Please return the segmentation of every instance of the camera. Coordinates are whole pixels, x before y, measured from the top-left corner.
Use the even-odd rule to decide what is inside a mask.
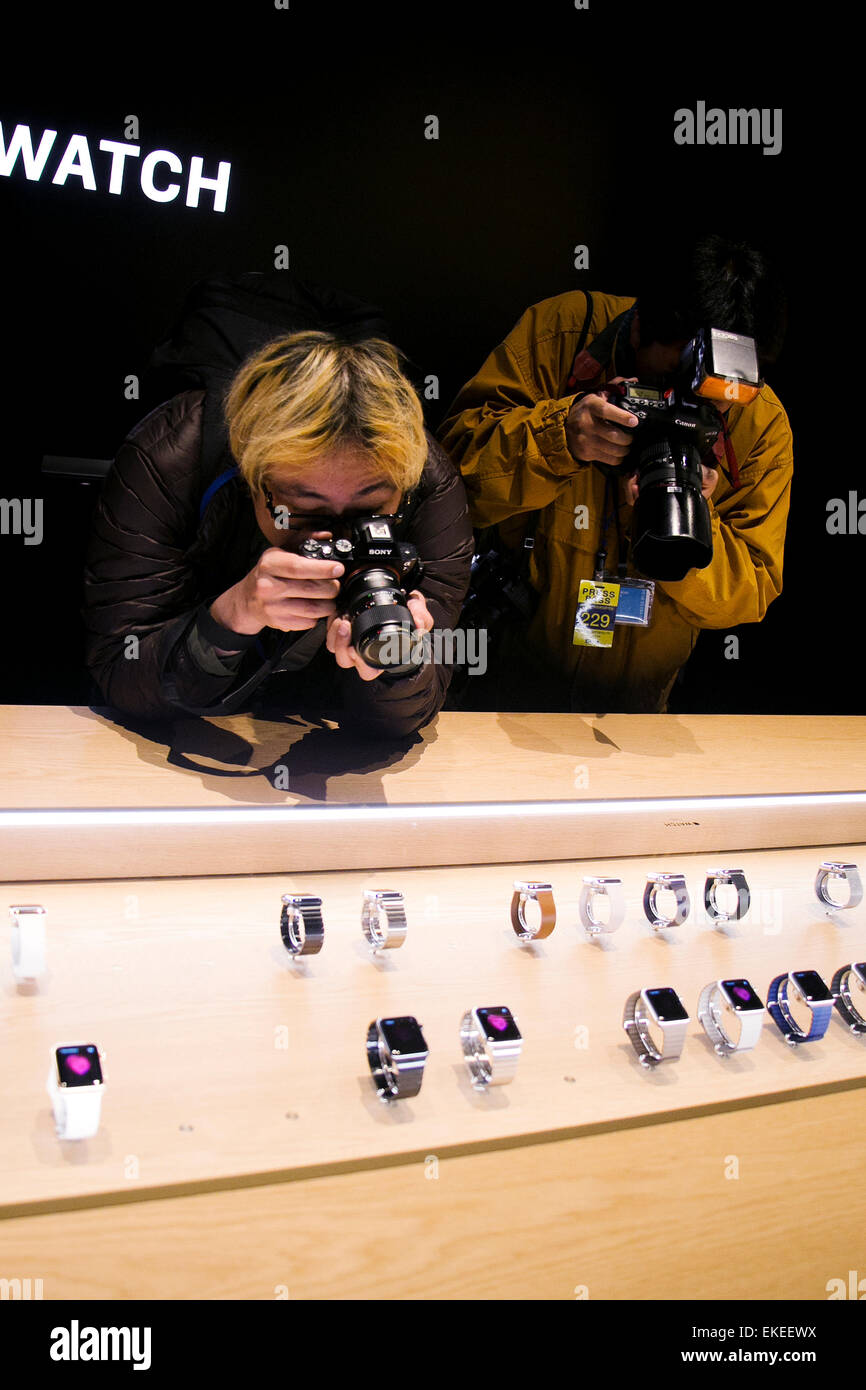
[[[664,389],[633,383],[618,383],[606,389],[612,402],[639,417],[627,458],[638,471],[638,494],[632,520],[632,552],[636,567],[649,577],[665,581],[680,581],[692,568],[703,569],[713,560],[712,530],[709,509],[702,493],[702,456],[712,447],[722,429],[724,420],[713,402],[751,403],[761,388],[754,340],[746,336],[706,327],[685,346],[674,385]]]
[[[395,534],[395,517],[372,516],[353,519],[351,539],[319,541],[309,537],[300,547],[300,553],[310,558],[340,561],[345,566],[337,602],[338,609],[352,622],[352,645],[369,665],[397,674],[418,670],[412,661],[397,663],[386,658],[389,651],[393,654],[395,638],[401,644],[398,649],[405,655],[408,635],[416,628],[407,604],[407,591],[417,586],[423,576],[423,566],[414,545],[399,541]]]

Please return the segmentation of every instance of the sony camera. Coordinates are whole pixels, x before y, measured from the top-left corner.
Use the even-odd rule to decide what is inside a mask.
[[[352,538],[322,541],[307,539],[300,547],[300,553],[310,558],[337,560],[345,566],[337,601],[338,610],[351,621],[353,645],[367,664],[399,675],[417,669],[417,665],[407,660],[394,662],[396,652],[406,656],[407,637],[416,628],[407,604],[407,591],[417,587],[423,576],[423,566],[414,545],[398,541],[395,535],[395,517],[371,516],[353,519]]]
[[[701,330],[685,347],[674,383],[666,390],[635,383],[617,383],[606,390],[613,403],[637,416],[640,423],[632,428],[634,438],[626,460],[637,469],[639,489],[632,520],[632,552],[637,569],[651,578],[667,581],[681,580],[692,568],[703,569],[711,562],[713,550],[710,511],[703,496],[701,459],[717,440],[724,421],[714,402],[750,403],[761,389],[755,344],[751,337],[710,328]]]

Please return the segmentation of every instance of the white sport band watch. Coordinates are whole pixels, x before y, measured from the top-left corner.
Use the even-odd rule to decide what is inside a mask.
[[[511,1011],[505,1006],[486,1006],[468,1010],[461,1020],[460,1029],[461,1046],[473,1085],[481,1091],[492,1085],[508,1084],[512,1081],[516,1072],[522,1049],[522,1036]]]
[[[361,923],[363,934],[373,954],[385,949],[396,949],[404,943],[407,933],[407,923],[403,896],[400,892],[387,890],[364,890]]]
[[[99,1128],[104,1082],[102,1068],[102,1055],[95,1044],[59,1044],[52,1050],[50,1070],[45,1088],[51,1100],[57,1137],[62,1140],[79,1140],[94,1137]]]
[[[653,1067],[664,1061],[677,1060],[682,1052],[688,1028],[689,1016],[676,992],[670,987],[639,990],[629,996],[624,1007],[622,1023],[642,1065],[646,1067]],[[660,1043],[653,1036],[652,1029],[656,1030]]]
[[[44,973],[46,966],[45,939],[45,909],[39,905],[11,905],[9,910],[12,921],[11,942],[12,967],[15,978],[22,981],[39,979]]]
[[[753,1049],[760,1040],[766,1009],[747,979],[712,980],[703,989],[698,1000],[698,1018],[718,1055],[725,1058],[735,1052]]]
[[[622,879],[610,877],[585,876],[579,900],[579,913],[581,922],[588,937],[592,938],[602,933],[612,933],[621,926],[625,916],[625,903]],[[607,920],[595,916],[594,903],[597,896],[607,898],[609,906]]]

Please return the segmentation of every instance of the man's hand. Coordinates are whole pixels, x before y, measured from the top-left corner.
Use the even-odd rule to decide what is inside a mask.
[[[591,393],[572,403],[566,422],[566,433],[569,450],[575,459],[582,462],[595,462],[617,465],[622,463],[633,442],[633,427],[639,423],[636,415],[613,404],[602,393]],[[625,380],[617,377],[612,384]]]
[[[209,609],[216,621],[236,632],[250,634],[259,632],[265,626],[286,632],[311,630],[321,618],[331,618],[336,612],[334,601],[339,590],[338,580],[345,570],[336,562],[312,559],[278,547],[271,547],[263,552],[254,568],[236,585],[218,598]]]
[[[382,675],[385,668],[374,667],[363,661],[357,651],[351,644],[351,622],[343,616],[335,616],[328,625],[326,643],[328,648],[334,655],[338,665],[347,669],[355,667],[360,678],[365,681],[371,681]],[[407,605],[417,628],[424,632],[431,630],[434,624],[433,618],[420,591],[414,590],[408,595]]]

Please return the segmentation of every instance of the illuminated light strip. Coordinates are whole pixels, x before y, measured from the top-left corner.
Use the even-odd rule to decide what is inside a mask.
[[[845,793],[630,799],[599,801],[479,803],[453,803],[433,805],[350,806],[247,808],[193,808],[26,810],[0,810],[0,829],[30,830],[40,828],[98,828],[113,827],[134,829],[149,826],[267,825],[330,824],[338,822],[364,823],[450,820],[482,820],[492,818],[572,817],[576,818],[637,813],[696,813],[703,812],[861,807],[866,809],[866,792]]]

